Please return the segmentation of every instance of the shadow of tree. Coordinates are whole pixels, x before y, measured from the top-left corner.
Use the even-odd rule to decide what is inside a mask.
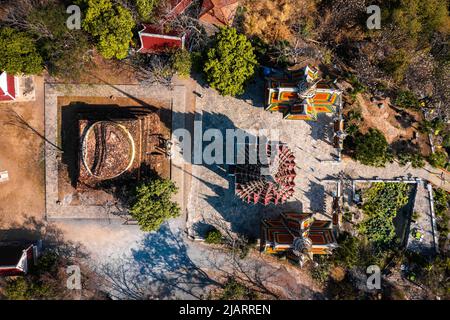
[[[100,267],[99,271],[112,289],[114,298],[129,299],[172,299],[176,298],[193,299],[202,299],[208,287],[218,284],[213,280],[192,261],[188,254],[187,249],[180,231],[173,232],[165,223],[158,232],[147,234],[137,249],[133,249],[131,257],[117,259]]]

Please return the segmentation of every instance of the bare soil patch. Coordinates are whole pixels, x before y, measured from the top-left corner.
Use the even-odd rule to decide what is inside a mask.
[[[369,128],[375,128],[381,131],[385,136],[387,141],[395,149],[403,147],[401,143],[396,143],[399,141],[406,141],[416,146],[423,156],[428,156],[431,151],[429,145],[427,135],[421,134],[418,130],[419,123],[423,120],[423,116],[419,111],[407,110],[403,110],[392,107],[389,98],[373,102],[369,101],[365,96],[358,94],[355,106],[351,109],[359,109],[364,120],[360,124],[359,128],[362,133],[366,133]]]
[[[32,127],[39,133],[43,133],[43,78],[35,77],[36,101],[17,103],[0,103],[0,171],[8,170],[10,181],[0,184],[0,229],[7,229],[13,225],[20,225],[28,218],[42,219],[44,214],[44,165],[42,157],[43,153],[43,140],[29,129],[25,128],[12,118],[8,109],[14,110]]]

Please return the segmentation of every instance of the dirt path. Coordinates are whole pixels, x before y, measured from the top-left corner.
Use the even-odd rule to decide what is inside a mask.
[[[44,106],[43,77],[35,77],[36,100],[30,102],[6,103],[0,104],[0,170],[7,170],[10,178],[8,182],[0,184],[0,229],[5,229],[12,225],[20,224],[28,217],[33,217],[37,219],[42,219],[44,214],[44,163],[42,158],[43,142],[41,138],[30,130],[17,126],[17,121],[11,121],[11,115],[7,110],[11,109],[21,116],[31,126],[39,133],[43,133],[43,112]]]

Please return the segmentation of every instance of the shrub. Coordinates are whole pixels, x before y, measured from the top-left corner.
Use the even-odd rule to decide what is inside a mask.
[[[393,243],[395,236],[395,228],[393,220],[399,211],[408,203],[410,187],[408,184],[398,183],[375,183],[363,194],[364,198],[363,211],[366,217],[359,226],[359,231],[367,237],[369,241],[378,246],[386,246]]]
[[[5,295],[8,300],[20,300],[43,299],[50,299],[54,297],[54,293],[51,287],[40,281],[36,281],[32,282],[30,279],[23,277],[18,277],[18,278],[7,281],[5,289]]]
[[[92,35],[95,39],[97,43],[97,47],[101,55],[107,59],[115,58],[119,59],[123,59],[127,56],[130,43],[133,35],[132,30],[135,25],[131,12],[119,4],[115,4],[110,0],[79,0],[87,5],[84,19],[82,25],[84,30]]]
[[[400,91],[397,96],[395,103],[398,107],[405,108],[418,109],[419,107],[419,101],[413,92],[409,91]]]
[[[430,155],[428,159],[429,163],[434,167],[439,168],[444,168],[447,166],[448,158],[447,154],[443,151],[436,151],[436,152]]]
[[[176,73],[182,77],[189,77],[191,71],[192,65],[192,61],[190,53],[186,50],[177,50],[171,57],[171,61],[172,67]]]
[[[224,285],[221,293],[218,298],[221,300],[253,300],[258,299],[258,294],[243,284],[239,282],[233,278],[229,278]]]
[[[140,18],[143,22],[149,22],[152,18],[153,14],[153,10],[155,9],[159,2],[159,0],[134,0],[135,6]]]
[[[395,81],[400,82],[404,79],[405,74],[409,65],[409,58],[405,50],[401,49],[394,52],[389,55],[381,62],[380,66],[383,71],[388,74],[392,76]]]
[[[0,70],[12,74],[18,74],[22,73],[27,74],[39,74],[43,69],[43,60],[37,50],[35,42],[31,36],[24,32],[21,32],[8,27],[4,28],[0,28],[0,46],[1,50],[0,59]]]
[[[356,97],[357,94],[366,92],[367,88],[364,84],[361,83],[357,77],[353,74],[352,74],[348,77],[347,81],[352,85],[352,89],[350,93],[351,96],[353,100],[357,98]]]
[[[363,164],[379,167],[386,165],[384,164],[392,158],[388,149],[389,146],[383,134],[379,130],[371,128],[367,134],[360,134],[356,136],[355,141],[355,158]]]
[[[317,262],[317,266],[313,266],[310,271],[311,271],[311,277],[316,281],[319,283],[325,283],[328,279],[330,275],[330,271],[332,266],[332,264],[328,258],[329,257],[323,256],[317,256],[318,255],[314,256],[315,263],[316,262]]]
[[[219,91],[221,95],[235,95],[244,93],[244,85],[253,75],[255,71],[255,67],[257,63],[253,48],[249,40],[243,34],[237,34],[236,29],[232,28],[222,28],[216,35],[213,47],[208,50],[207,55],[207,60],[204,67],[208,82],[211,87]]]
[[[143,231],[156,231],[164,221],[180,216],[180,209],[177,203],[173,202],[171,199],[174,193],[176,193],[177,189],[173,182],[169,180],[158,178],[143,182],[136,187],[135,194],[131,204],[130,215],[136,220]]]
[[[397,153],[397,157],[399,164],[403,166],[409,163],[411,163],[412,168],[420,168],[424,167],[425,163],[423,156],[420,153],[416,152],[411,152],[405,151],[407,152],[402,152],[398,154]]]
[[[437,219],[437,227],[439,234],[439,242],[444,243],[447,241],[450,230],[449,227],[450,215],[448,210],[448,206],[450,198],[448,194],[445,190],[439,188],[434,190],[434,208],[436,213]]]
[[[220,231],[214,228],[214,229],[208,231],[205,238],[205,242],[209,244],[221,244],[223,239],[223,237]]]

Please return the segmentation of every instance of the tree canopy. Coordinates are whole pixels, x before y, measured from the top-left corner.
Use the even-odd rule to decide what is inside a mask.
[[[45,62],[46,67],[50,75],[72,80],[79,77],[87,60],[87,52],[90,47],[87,34],[81,30],[71,30],[66,27],[66,8],[62,5],[53,4],[42,7],[36,7],[31,10],[26,19],[29,31],[40,39],[37,42],[39,51]]]
[[[24,32],[18,31],[8,27],[4,28],[0,28],[0,48],[2,48],[0,56],[0,66],[1,70],[11,74],[18,74],[22,73],[27,74],[39,74],[43,69],[43,60],[37,50],[35,42],[31,36]]]
[[[154,231],[158,230],[161,224],[168,219],[177,217],[180,213],[180,209],[177,203],[173,202],[171,199],[172,195],[178,190],[172,181],[159,178],[157,178],[142,183],[136,187],[136,192],[131,204],[130,214],[138,223],[143,231]]]
[[[144,22],[148,22],[150,21],[152,17],[153,11],[155,9],[159,2],[159,0],[134,0],[134,3],[136,7],[136,9],[140,19]]]
[[[388,148],[389,146],[382,132],[376,129],[370,128],[367,134],[360,134],[356,137],[356,141],[355,156],[357,160],[366,165],[377,166],[377,167],[384,166],[389,159],[389,152]]]
[[[255,71],[255,66],[257,63],[253,48],[250,42],[245,35],[240,34],[233,28],[222,28],[217,34],[213,46],[207,51],[207,60],[204,67],[208,82],[211,87],[219,91],[220,94],[233,96],[244,93],[244,84],[251,78]]]
[[[110,0],[82,0],[86,5],[85,16],[82,25],[84,30],[89,33],[95,38],[99,52],[107,59],[113,58],[122,59],[128,55],[129,46],[133,36],[132,31],[135,25],[131,12],[119,4],[115,4]]]

